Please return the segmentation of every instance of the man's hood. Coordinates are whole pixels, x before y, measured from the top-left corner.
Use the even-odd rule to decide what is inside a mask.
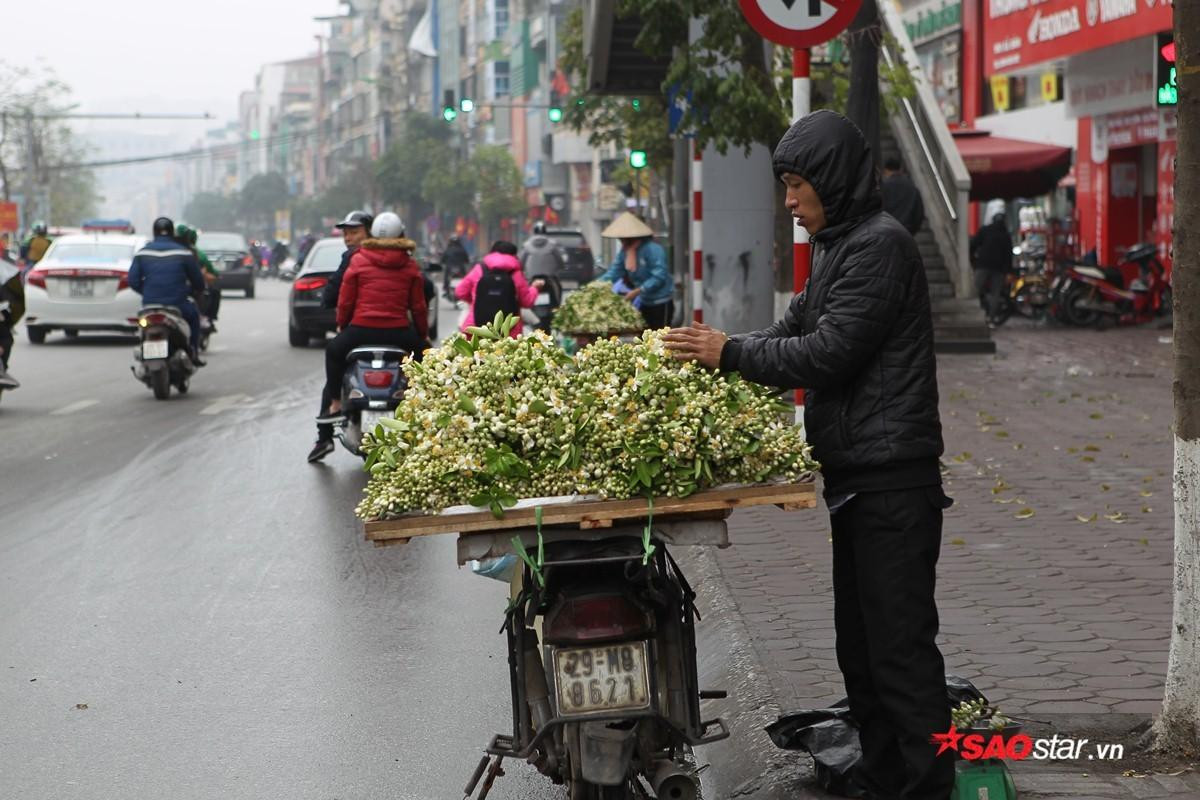
[[[834,229],[844,224],[855,224],[863,218],[879,210],[882,205],[878,176],[873,155],[863,135],[857,126],[841,115],[829,110],[820,110],[807,115],[791,126],[773,152],[773,167],[777,178],[786,172],[801,176],[813,186],[823,204],[827,226],[818,236],[835,234]]]
[[[366,259],[372,264],[383,267],[395,268],[416,267],[416,262],[412,259],[411,254],[416,248],[416,242],[406,238],[368,238],[355,253]]]

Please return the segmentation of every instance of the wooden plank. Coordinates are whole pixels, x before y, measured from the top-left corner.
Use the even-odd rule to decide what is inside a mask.
[[[676,515],[688,516],[700,513],[729,512],[733,509],[768,504],[806,508],[816,507],[814,483],[807,482],[794,484],[769,484],[720,488],[696,493],[685,498],[654,498],[654,518],[659,519]],[[367,539],[378,541],[448,533],[466,533],[534,526],[536,522],[536,508],[509,509],[500,520],[487,511],[468,511],[430,515],[413,515],[392,519],[366,521],[365,526]],[[543,526],[572,525],[582,528],[610,527],[614,521],[647,517],[647,501],[640,498],[631,500],[602,500],[542,505]]]

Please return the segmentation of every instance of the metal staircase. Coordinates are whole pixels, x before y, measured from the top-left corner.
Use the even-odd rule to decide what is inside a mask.
[[[907,64],[917,89],[915,98],[903,100],[897,113],[891,114],[882,129],[880,162],[889,155],[898,155],[923,198],[926,221],[916,237],[928,275],[934,322],[935,349],[940,352],[995,353],[995,345],[976,297],[972,272],[969,264],[967,214],[970,177],[944,120],[897,10],[889,2],[879,2],[878,6],[882,28],[890,35],[881,43],[881,56],[887,65]]]

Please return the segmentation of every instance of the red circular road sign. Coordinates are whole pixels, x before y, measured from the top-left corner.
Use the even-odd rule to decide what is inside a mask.
[[[861,7],[862,0],[739,0],[742,12],[753,28],[767,39],[777,44],[795,48],[805,48],[819,45],[832,39],[848,27]]]

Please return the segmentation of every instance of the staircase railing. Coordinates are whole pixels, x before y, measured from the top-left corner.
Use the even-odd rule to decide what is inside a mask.
[[[891,37],[883,37],[880,54],[890,69],[901,63],[907,66],[916,88],[916,97],[902,100],[898,112],[890,115],[890,124],[914,181],[923,198],[929,226],[942,253],[958,298],[973,296],[973,278],[969,261],[967,215],[970,177],[920,63],[899,13],[888,0],[881,0],[878,5],[882,27]]]

